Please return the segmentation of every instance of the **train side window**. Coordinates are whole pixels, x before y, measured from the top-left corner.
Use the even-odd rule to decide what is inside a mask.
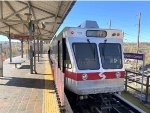
[[[63,53],[62,48],[63,50],[62,45],[62,41],[58,41],[58,68],[60,68],[60,70],[63,70]]]
[[[67,46],[66,45],[65,43],[65,50],[64,54],[65,52],[64,57],[64,67],[67,68],[71,69],[72,67],[70,58]]]

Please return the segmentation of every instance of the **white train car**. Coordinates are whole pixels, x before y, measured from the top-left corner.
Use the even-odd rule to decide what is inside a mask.
[[[87,21],[78,27],[67,27],[56,37],[51,41],[51,57],[52,59],[57,61],[58,63],[58,68],[60,68],[64,74],[65,76],[64,80],[65,84],[65,88],[79,95],[86,95],[90,94],[107,93],[120,92],[124,90],[124,76],[125,72],[123,63],[124,59],[123,54],[123,47],[122,49],[123,41],[123,33],[121,30],[111,29],[100,29],[96,21]]]

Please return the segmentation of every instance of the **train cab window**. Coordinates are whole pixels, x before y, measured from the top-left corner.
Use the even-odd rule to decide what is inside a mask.
[[[121,45],[117,43],[100,43],[99,46],[100,53],[101,57],[102,67],[105,69],[121,69],[123,67],[122,60],[122,54]]]
[[[83,70],[98,70],[100,68],[98,56],[97,47],[95,43],[73,43],[72,45],[75,57],[77,64],[78,69]]]

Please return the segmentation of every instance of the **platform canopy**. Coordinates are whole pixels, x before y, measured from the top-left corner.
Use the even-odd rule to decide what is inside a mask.
[[[8,36],[11,38],[18,39],[27,39],[29,36],[29,21],[33,20],[32,21],[34,24],[34,35],[37,39],[38,37],[41,39],[51,39],[55,34],[67,15],[73,6],[75,2],[76,1],[0,1],[0,34]]]

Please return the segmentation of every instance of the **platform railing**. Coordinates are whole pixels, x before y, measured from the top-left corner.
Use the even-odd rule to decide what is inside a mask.
[[[64,105],[64,74],[58,67],[58,65],[56,61],[53,61],[52,67],[54,74],[54,79],[57,92],[58,96],[58,98],[60,102],[61,107],[65,106]]]
[[[140,72],[136,72],[128,70],[126,70],[125,83],[125,90],[126,92],[128,87],[129,88],[139,93],[145,94],[144,95],[144,101],[147,102],[148,102],[148,98],[150,94],[149,95],[150,91],[149,93],[150,83],[149,82],[150,76],[146,75],[143,75],[143,78],[144,82],[142,82],[142,74]],[[144,89],[144,90],[139,89],[133,86],[129,85],[131,82],[136,84],[137,85],[143,85]]]

